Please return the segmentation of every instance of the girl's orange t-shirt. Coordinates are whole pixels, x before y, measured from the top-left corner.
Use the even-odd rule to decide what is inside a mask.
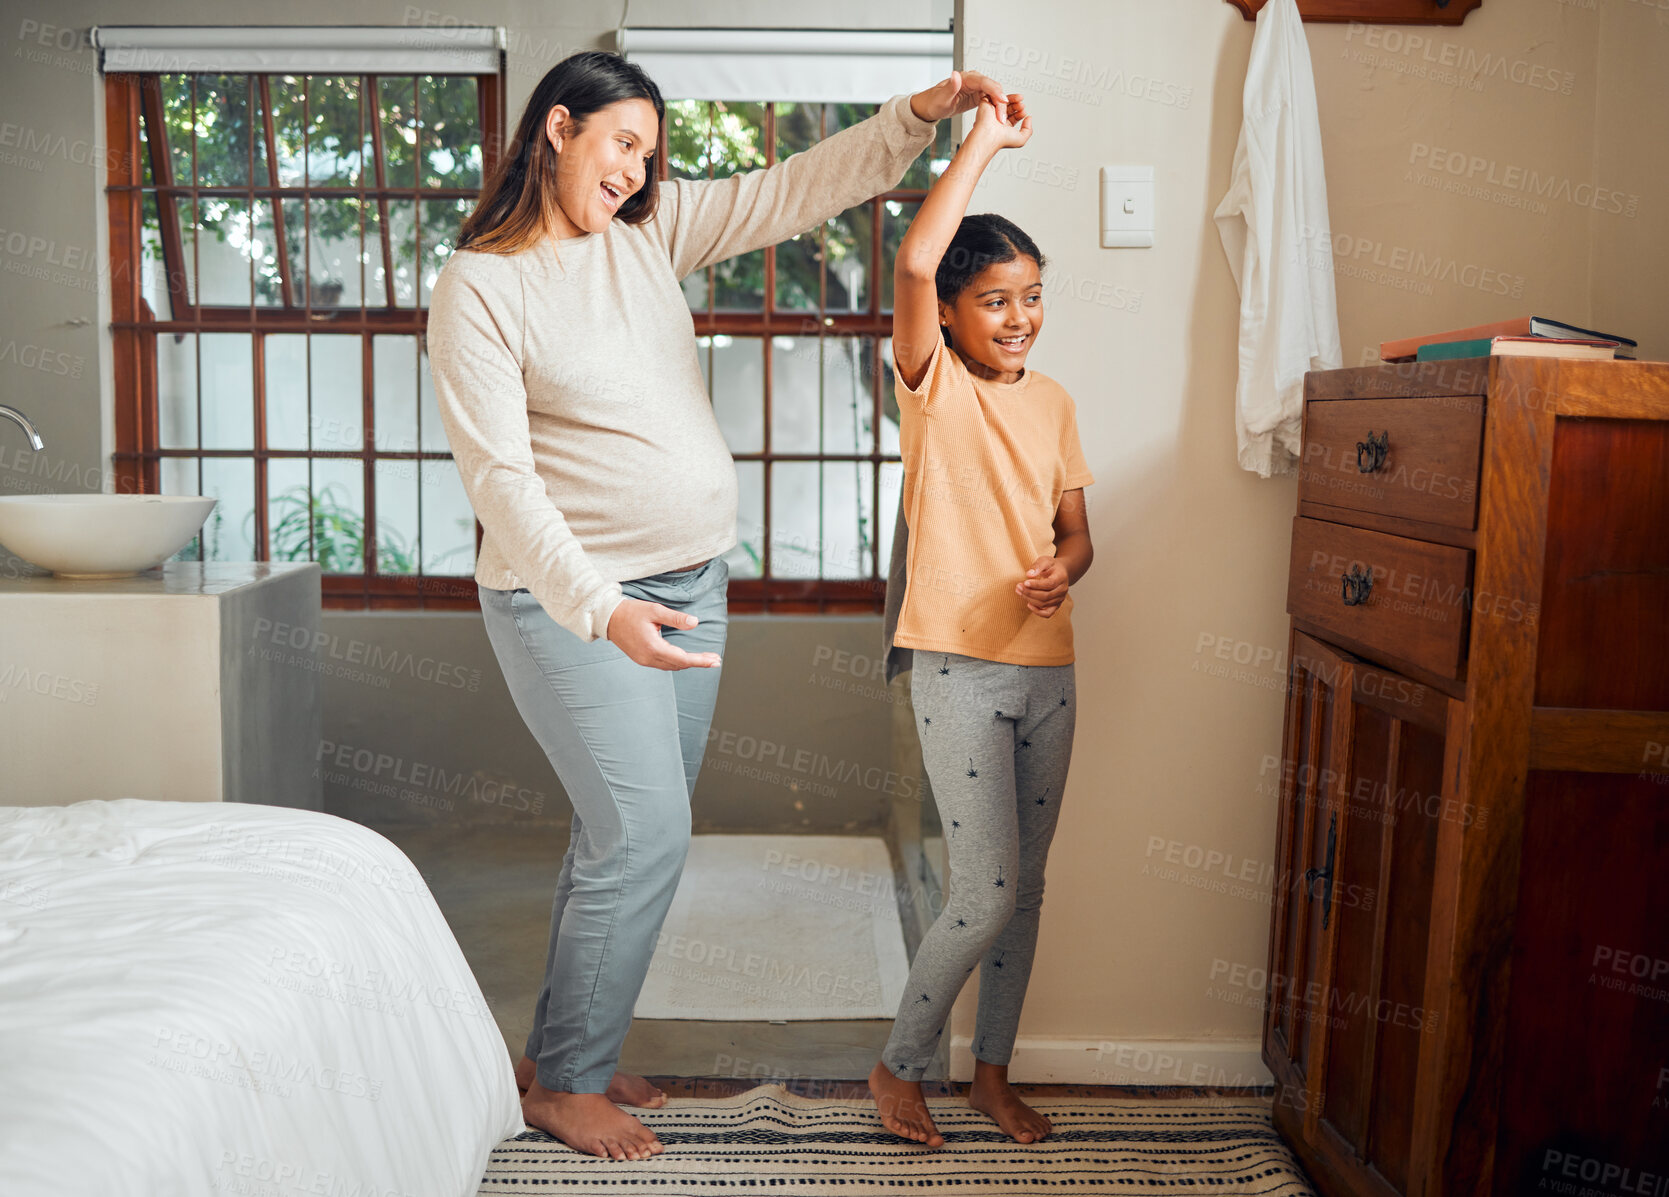
[[[1055,555],[1053,522],[1063,493],[1094,483],[1081,449],[1072,397],[1053,379],[1027,368],[1014,383],[993,382],[971,375],[958,355],[942,344],[936,346],[920,385],[912,390],[896,379],[904,476],[898,536],[907,533],[907,545],[900,549],[906,582],[888,647],[943,651],[1020,665],[1060,665],[1074,662],[1070,594],[1050,619],[1031,612],[1014,588],[1038,557]]]

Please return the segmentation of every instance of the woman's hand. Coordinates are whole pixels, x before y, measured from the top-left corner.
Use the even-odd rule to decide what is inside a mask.
[[[911,109],[917,117],[925,121],[934,122],[971,109],[984,97],[989,97],[994,103],[1006,104],[1008,97],[995,81],[977,71],[953,72],[951,76],[930,88],[914,94],[910,101]]]
[[[660,632],[661,627],[687,629],[695,627],[699,621],[695,616],[673,610],[661,604],[625,597],[612,612],[606,631],[606,638],[637,664],[673,672],[694,667],[715,668],[721,666],[721,656],[711,652],[691,654],[667,641]]]
[[[1018,93],[1011,93],[1003,104],[981,98],[973,130],[969,137],[983,139],[996,149],[1021,147],[1028,141],[1032,131],[1029,115],[1025,109],[1022,98]]]
[[[1024,581],[1016,585],[1016,594],[1025,599],[1029,609],[1043,618],[1052,618],[1067,597],[1070,581],[1066,566],[1056,557],[1044,556],[1037,559],[1028,570]]]

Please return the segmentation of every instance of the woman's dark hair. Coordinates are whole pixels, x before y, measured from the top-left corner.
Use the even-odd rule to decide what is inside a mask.
[[[529,98],[511,143],[484,187],[478,205],[462,225],[457,248],[504,254],[516,253],[539,241],[548,231],[546,214],[557,202],[557,156],[544,132],[545,121],[553,106],[566,106],[577,129],[592,114],[613,103],[634,98],[648,99],[655,109],[658,129],[665,117],[665,105],[658,87],[639,66],[609,51],[584,51],[568,57],[547,71]],[[615,217],[629,224],[643,223],[655,214],[659,196],[652,169],[641,188],[622,204]]]
[[[1013,222],[997,214],[976,214],[964,216],[937,267],[935,279],[937,297],[940,302],[953,305],[962,292],[988,266],[1026,256],[1035,260],[1040,271],[1046,266],[1046,259],[1033,240]],[[943,329],[945,344],[950,345],[950,330]]]

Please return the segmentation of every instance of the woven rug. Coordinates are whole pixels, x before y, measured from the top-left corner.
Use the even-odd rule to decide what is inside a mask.
[[[1040,1099],[1032,1103],[1050,1118],[1054,1132],[1040,1144],[1016,1145],[993,1122],[954,1098],[929,1102],[946,1145],[936,1150],[908,1143],[885,1132],[869,1102],[803,1098],[772,1084],[726,1100],[674,1099],[662,1110],[636,1111],[661,1139],[667,1150],[652,1160],[616,1162],[583,1155],[535,1130],[504,1142],[492,1153],[480,1195],[544,1193],[686,1195],[761,1189],[814,1197],[947,1189],[963,1194],[1241,1194],[1265,1197],[1314,1197],[1313,1191],[1272,1126],[1268,1103],[1239,1098],[1144,1101],[1100,1099]]]

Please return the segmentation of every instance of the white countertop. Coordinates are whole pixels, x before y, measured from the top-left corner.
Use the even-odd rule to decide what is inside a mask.
[[[15,577],[0,575],[0,600],[17,597],[70,596],[154,597],[173,596],[212,597],[309,573],[319,574],[320,566],[312,562],[255,562],[235,563],[169,562],[138,575],[125,578],[94,580],[62,579],[45,572]]]

